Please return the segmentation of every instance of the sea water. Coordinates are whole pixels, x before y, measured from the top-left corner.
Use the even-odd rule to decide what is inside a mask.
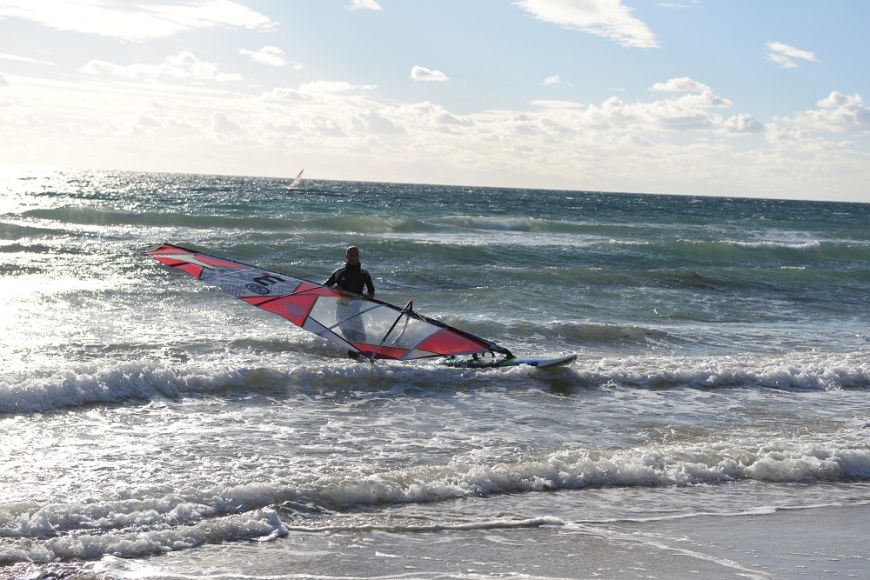
[[[478,577],[490,575],[538,577],[645,576],[637,559],[677,556],[676,572],[756,574],[745,560],[682,547],[680,527],[698,517],[717,525],[822,506],[853,514],[870,504],[870,204],[859,204],[305,180],[296,190],[280,179],[87,171],[16,172],[0,180],[0,577]],[[166,241],[320,282],[342,263],[345,246],[358,245],[381,299],[401,305],[412,298],[417,311],[503,345],[520,356],[579,353],[576,362],[561,368],[455,369],[432,361],[359,363],[311,334],[156,262],[142,253]],[[846,570],[870,574],[866,548],[855,547]],[[623,558],[611,548],[639,543],[650,553]],[[653,536],[645,521],[673,531],[668,538]]]

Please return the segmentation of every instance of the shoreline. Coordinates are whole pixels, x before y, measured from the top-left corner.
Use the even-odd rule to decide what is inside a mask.
[[[499,529],[452,529],[433,532],[398,533],[381,531],[294,532],[273,541],[206,545],[142,559],[125,559],[108,556],[97,562],[84,564],[15,565],[6,569],[18,578],[48,573],[63,577],[71,573],[93,578],[206,578],[215,576],[280,579],[319,578],[467,578],[517,576],[536,578],[702,578],[706,580],[737,578],[849,578],[870,576],[870,505],[861,503],[847,506],[797,508],[761,514],[722,517],[712,515],[642,522],[570,523],[529,528]]]

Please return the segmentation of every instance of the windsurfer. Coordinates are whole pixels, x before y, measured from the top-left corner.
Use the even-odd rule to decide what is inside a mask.
[[[364,288],[369,297],[373,297],[375,292],[373,281],[368,271],[362,269],[360,261],[360,252],[357,246],[351,246],[346,249],[346,265],[333,272],[324,285],[330,287],[336,285],[344,291],[362,295]],[[341,299],[337,301],[336,312],[336,320],[343,321],[339,325],[340,330],[345,339],[352,344],[365,341],[365,329],[360,310],[362,304],[359,300]],[[353,357],[357,354],[356,351],[349,351],[349,355]]]
[[[324,285],[329,287],[336,285],[343,290],[362,295],[364,287],[369,297],[373,297],[375,293],[375,289],[370,274],[365,270],[361,268],[360,255],[360,250],[355,246],[349,246],[346,250],[346,262],[345,266],[334,271]]]

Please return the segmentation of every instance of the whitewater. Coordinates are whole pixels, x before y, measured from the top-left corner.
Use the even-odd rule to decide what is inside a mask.
[[[870,204],[304,180],[293,190],[281,179],[98,171],[16,171],[0,175],[0,495],[0,578],[306,578],[657,577],[766,578],[870,575],[870,525],[870,307]],[[162,265],[144,253],[166,241],[320,282],[342,263],[345,246],[358,245],[381,299],[400,305],[413,298],[416,311],[507,347],[519,356],[578,354],[577,361],[560,368],[456,369],[434,361],[357,363],[312,334]]]

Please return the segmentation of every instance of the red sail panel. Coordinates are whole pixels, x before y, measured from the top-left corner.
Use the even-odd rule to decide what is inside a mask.
[[[333,289],[304,281],[296,287],[292,293],[282,297],[266,296],[247,296],[240,299],[252,305],[281,316],[296,325],[302,327],[310,313],[319,296],[336,296],[341,294]]]
[[[278,315],[298,326],[303,326],[318,296],[313,294],[303,294],[301,295],[290,295],[279,298],[268,299],[264,299],[256,297],[246,298],[242,299],[260,308]]]
[[[160,261],[174,267],[178,265],[171,263],[168,259],[164,259],[160,256],[184,255],[192,256],[195,261],[217,268],[242,269],[248,268],[249,266],[233,261],[197,252],[169,244],[165,244],[160,247],[149,251],[148,253],[154,255]],[[186,260],[178,260],[180,264]]]
[[[171,267],[179,269],[194,277],[199,278],[203,270],[202,266],[184,261],[178,260],[171,258],[167,258],[160,256],[156,256],[157,260]]]
[[[427,351],[444,356],[479,352],[487,350],[487,346],[481,343],[472,340],[462,335],[445,328],[440,330],[418,345],[417,349]]]
[[[393,359],[400,359],[410,352],[406,349],[373,345],[359,342],[361,343],[353,343],[353,346],[359,350],[364,356],[371,356],[374,352],[376,358]]]

